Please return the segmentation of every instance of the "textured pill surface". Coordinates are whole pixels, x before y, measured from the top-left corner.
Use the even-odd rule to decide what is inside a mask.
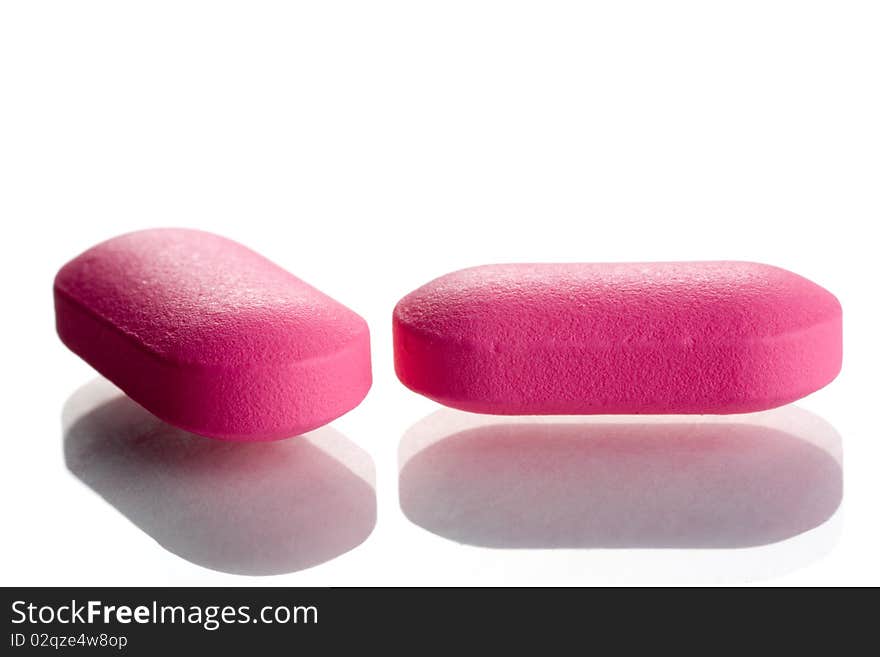
[[[240,440],[269,440],[297,435],[327,423],[360,404],[371,384],[369,331],[366,322],[356,313],[246,247],[225,238],[205,232],[182,229],[154,229],[122,235],[95,246],[65,265],[56,276],[54,288],[57,332],[64,343],[146,409],[172,425],[209,437]]]
[[[826,385],[838,374],[841,364],[841,308],[836,298],[823,288],[789,271],[761,263],[719,262],[484,265],[444,275],[409,294],[397,304],[393,316],[395,371],[407,387],[443,404],[468,411],[497,414],[722,414],[764,410],[794,401]]]

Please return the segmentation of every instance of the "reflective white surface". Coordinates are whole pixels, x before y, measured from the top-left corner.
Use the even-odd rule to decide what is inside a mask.
[[[3,287],[0,494],[3,539],[0,580],[4,584],[186,585],[545,584],[760,582],[791,585],[880,584],[880,439],[877,392],[880,363],[877,245],[880,114],[880,2],[810,3],[787,0],[510,3],[492,0],[226,3],[170,0],[135,2],[0,2],[0,270]],[[450,270],[491,262],[582,262],[748,259],[785,267],[837,294],[844,312],[844,367],[837,381],[797,403],[837,428],[846,458],[840,471],[832,433],[791,426],[673,435],[671,453],[655,445],[665,427],[622,432],[620,446],[590,427],[606,419],[571,419],[576,427],[481,428],[473,441],[434,404],[400,386],[393,372],[390,323],[393,304],[407,292]],[[76,392],[97,375],[59,342],[53,326],[52,277],[65,261],[111,235],[152,226],[185,226],[216,232],[244,243],[361,314],[370,324],[375,384],[362,405],[306,439],[238,451],[158,427],[122,400]],[[367,459],[374,463],[376,526],[369,536],[372,486]],[[138,440],[140,426],[152,426],[159,441]]]
[[[434,544],[428,553],[410,553],[379,536],[373,550],[384,550],[383,567],[359,574],[360,582],[409,584],[408,575],[432,583],[468,583],[460,573],[438,582],[430,551],[469,554],[479,570],[477,581],[495,568],[516,568],[517,561],[553,564],[542,574],[532,573],[526,583],[743,583],[775,578],[807,566],[830,551],[839,537],[843,476],[841,438],[831,424],[794,405],[766,412],[731,416],[496,417],[441,408],[407,429],[399,444],[399,509],[390,508],[394,491],[386,490],[384,507],[408,525],[405,529]],[[142,409],[101,378],[78,389],[64,405],[62,447],[66,469],[156,543],[154,559],[164,551],[210,570],[239,575],[290,575],[340,559],[369,538],[376,521],[375,471],[371,456],[329,426],[293,440],[243,445],[205,439],[170,427]],[[100,541],[91,548],[112,555],[112,545]],[[78,502],[89,506],[102,503],[90,498]]]

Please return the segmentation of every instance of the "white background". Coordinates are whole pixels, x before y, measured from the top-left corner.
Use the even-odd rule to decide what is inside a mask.
[[[3,339],[2,584],[284,584],[288,585],[689,583],[880,584],[880,443],[877,426],[877,238],[880,168],[880,10],[875,2],[480,2],[174,2],[4,2],[0,7],[0,219],[2,223]],[[406,430],[439,407],[398,384],[391,365],[390,315],[397,298],[434,277],[471,264],[510,261],[613,261],[741,258],[772,263],[805,275],[837,294],[845,310],[844,369],[837,381],[799,403],[837,428],[844,449],[844,501],[832,519],[811,532],[770,545],[732,550],[664,549],[491,549],[459,544],[407,521],[398,504],[398,449]],[[246,577],[203,568],[168,551],[67,470],[62,451],[62,407],[96,375],[60,344],[54,333],[50,283],[58,266],[96,242],[129,230],[156,226],[197,226],[241,241],[353,308],[369,321],[373,340],[374,386],[364,403],[332,426],[371,455],[375,466],[379,521],[363,545],[315,567],[274,577]],[[131,495],[162,494],[130,468]],[[179,510],[144,500],[160,525]],[[167,481],[178,493],[184,505],[188,481]],[[207,473],[208,483],[224,489],[223,473]],[[209,515],[212,496],[196,499]],[[261,498],[255,493],[254,515],[259,523]]]

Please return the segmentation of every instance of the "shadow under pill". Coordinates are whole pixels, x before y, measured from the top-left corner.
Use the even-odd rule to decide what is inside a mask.
[[[367,538],[376,524],[375,472],[370,456],[329,426],[290,440],[250,443],[216,441],[191,434],[162,422],[101,378],[78,390],[66,403],[62,419],[64,429],[63,450],[66,468],[166,549],[200,566],[234,574],[265,575],[288,573],[321,564],[354,548]]]
[[[481,416],[444,408],[413,426],[402,439],[399,490],[401,509],[412,522],[433,533],[461,543],[498,548],[741,548],[779,542],[821,525],[834,514],[842,499],[843,482],[840,437],[827,422],[797,407],[789,406],[771,411],[734,416],[550,418],[520,418]]]

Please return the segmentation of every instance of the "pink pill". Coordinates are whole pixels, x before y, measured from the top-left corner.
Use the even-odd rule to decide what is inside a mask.
[[[297,435],[327,423],[358,405],[371,385],[369,332],[366,322],[354,312],[246,247],[217,235],[193,230],[157,229],[122,235],[93,247],[64,266],[57,274],[54,285],[57,328],[61,341],[142,406],[170,424],[201,435],[231,440],[268,440]]]
[[[480,266],[445,275],[408,294],[395,307],[393,322],[396,373],[405,386],[445,405],[474,412],[498,414],[607,414],[738,413],[772,408],[796,400],[826,385],[838,374],[841,364],[841,308],[834,295],[803,277],[772,266],[741,262],[689,262],[683,263],[571,264],[520,264]]]

